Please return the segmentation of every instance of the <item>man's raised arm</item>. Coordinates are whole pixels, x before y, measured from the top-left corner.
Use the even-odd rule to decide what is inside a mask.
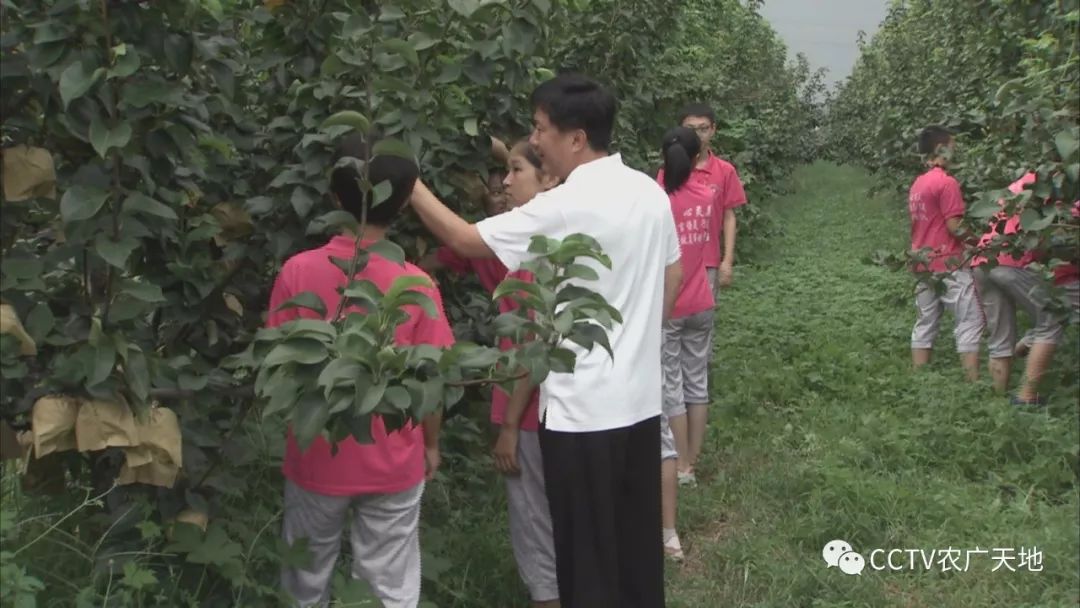
[[[421,180],[417,180],[411,199],[411,204],[421,220],[437,239],[460,255],[470,258],[492,258],[495,254],[483,240],[476,226],[467,222],[444,205]]]

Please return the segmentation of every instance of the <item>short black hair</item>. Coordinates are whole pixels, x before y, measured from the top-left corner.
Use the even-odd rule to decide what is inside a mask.
[[[530,100],[533,109],[543,111],[557,129],[564,132],[579,129],[585,132],[589,146],[594,150],[607,152],[611,144],[617,106],[616,98],[607,88],[594,80],[580,74],[564,72],[542,83],[532,92]]]
[[[392,224],[409,198],[419,174],[418,167],[412,160],[393,155],[378,155],[368,161],[368,178],[373,187],[388,181],[392,189],[388,199],[368,209],[366,221],[370,225],[386,227]],[[364,192],[360,185],[360,164],[368,153],[367,141],[377,140],[377,135],[371,134],[367,137],[358,133],[353,133],[340,141],[334,156],[335,164],[330,180],[331,191],[338,199],[343,209],[353,215],[358,221],[362,220],[364,207],[370,204],[371,192]],[[338,166],[342,158],[353,158],[361,162]]]
[[[937,154],[940,146],[947,145],[954,135],[952,131],[944,127],[937,125],[931,125],[926,127],[920,132],[918,140],[918,148],[920,153],[926,156],[933,156]]]
[[[678,121],[680,124],[687,118],[691,116],[695,116],[708,118],[711,123],[716,124],[716,118],[715,113],[711,106],[703,103],[692,103],[685,106],[680,113]]]

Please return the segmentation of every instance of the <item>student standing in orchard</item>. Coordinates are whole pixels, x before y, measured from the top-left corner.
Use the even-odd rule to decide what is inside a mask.
[[[389,434],[380,416],[373,417],[371,425],[372,444],[362,445],[350,436],[333,446],[320,435],[303,451],[289,429],[282,469],[285,479],[283,537],[290,546],[305,540],[312,559],[307,565],[282,567],[282,586],[299,607],[325,606],[347,519],[351,519],[350,536],[353,557],[352,576],[366,580],[386,608],[415,608],[420,601],[421,575],[419,537],[420,502],[425,480],[431,480],[440,463],[438,442],[442,414],[432,414],[419,426],[410,426]],[[335,201],[359,221],[368,207],[362,245],[383,239],[409,197],[419,170],[412,161],[393,156],[376,156],[368,162],[368,178],[373,185],[388,182],[392,188],[389,198],[379,205],[370,206],[371,194],[360,190],[360,173],[355,166],[366,152],[362,136],[356,135],[344,139],[338,154],[347,164],[333,168],[329,185]],[[286,261],[275,281],[271,295],[267,326],[274,327],[301,318],[318,317],[311,309],[279,309],[281,305],[302,292],[317,293],[328,311],[335,311],[348,278],[330,259],[354,257],[356,234],[335,235],[325,246],[302,252]],[[406,308],[410,319],[396,328],[395,341],[398,345],[452,346],[454,340],[437,290],[432,286],[415,289],[432,299],[438,314],[431,319],[418,307]],[[400,276],[430,277],[410,263],[403,266],[374,254],[356,278],[370,280],[384,291]]]
[[[909,211],[911,219],[911,252],[927,258],[928,263],[916,262],[913,267],[915,272],[930,273],[943,283],[944,291],[940,294],[929,280],[919,280],[916,289],[917,318],[911,336],[912,361],[916,369],[930,362],[934,342],[938,333],[943,309],[948,308],[954,313],[956,348],[969,381],[977,381],[979,344],[984,323],[970,266],[964,261],[964,242],[961,238],[965,205],[959,183],[947,171],[949,160],[954,151],[955,141],[950,131],[938,126],[929,126],[922,130],[919,139],[919,151],[927,160],[928,170],[915,180],[909,191]]]
[[[677,445],[671,429],[678,420],[682,429],[686,429],[687,404],[708,403],[708,379],[714,320],[714,298],[706,275],[705,256],[710,244],[709,234],[710,224],[707,211],[715,198],[708,185],[690,178],[703,146],[693,130],[677,126],[664,135],[662,146],[664,165],[660,182],[670,198],[670,205],[680,242],[683,279],[669,319],[663,325],[663,387],[664,393],[662,427],[662,480],[663,538],[665,554],[680,561],[684,554],[676,531],[677,477],[676,465]]]
[[[444,206],[419,180],[412,198],[413,208],[436,237],[465,257],[497,257],[512,271],[534,256],[527,250],[535,234],[560,239],[578,232],[594,237],[612,261],[611,270],[590,262],[600,279],[584,283],[619,310],[624,320],[609,333],[614,356],[597,347],[588,352],[571,344],[578,358],[573,374],[551,373],[541,386],[539,407],[542,460],[553,526],[560,602],[566,608],[661,608],[664,604],[660,495],[661,325],[682,281],[678,239],[666,194],[650,177],[625,166],[619,154],[609,153],[616,108],[615,96],[596,82],[580,75],[562,74],[542,84],[531,95],[535,126],[530,140],[548,174],[565,181],[561,185],[535,197],[529,204],[471,225]]]
[[[703,210],[708,223],[707,242],[704,248],[704,262],[709,286],[717,303],[720,287],[731,285],[737,228],[735,209],[747,203],[743,186],[733,165],[715,155],[711,148],[711,141],[716,132],[715,113],[708,105],[697,103],[687,106],[681,113],[680,122],[683,127],[693,130],[700,140],[702,153],[698,157],[688,180],[707,186],[713,197],[712,204]],[[694,468],[703,446],[707,428],[708,394],[687,393],[686,415],[672,418],[671,425],[679,455],[678,478],[680,484],[692,486],[696,481]],[[657,175],[658,182],[664,182],[664,168]],[[711,360],[711,346],[706,364]]]
[[[539,439],[538,391],[525,380],[520,380],[512,395],[495,385],[492,390],[491,422],[498,427],[498,436],[493,452],[496,467],[505,477],[508,501],[511,544],[520,575],[529,591],[533,608],[560,608],[551,520],[546,493]],[[509,209],[526,204],[540,193],[557,185],[557,180],[543,171],[541,161],[527,141],[520,141],[508,151],[506,176],[503,181]],[[447,247],[440,247],[427,259],[427,266],[445,268],[459,274],[475,273],[485,290],[493,292],[507,276],[526,281],[533,281],[531,273],[522,270],[512,273],[496,258],[465,258]],[[500,314],[512,311],[519,305],[512,297],[503,297],[497,303]],[[500,348],[507,350],[515,346],[510,338],[502,338]],[[496,216],[505,210],[488,206],[488,216]]]

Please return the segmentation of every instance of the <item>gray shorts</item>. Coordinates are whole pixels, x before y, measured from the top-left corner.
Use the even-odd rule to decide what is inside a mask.
[[[517,453],[520,475],[505,477],[508,498],[509,524],[512,548],[521,578],[529,591],[532,601],[543,602],[559,599],[556,571],[552,523],[545,486],[538,432],[521,430],[519,434]]]
[[[941,277],[944,284],[944,293],[938,294],[930,284],[921,281],[917,284],[915,301],[917,312],[917,317],[911,336],[911,349],[931,349],[939,331],[941,317],[944,309],[949,309],[955,317],[954,333],[957,353],[978,352],[980,339],[984,323],[982,311],[980,307],[971,270],[960,269]]]
[[[307,539],[311,560],[307,568],[283,567],[281,574],[282,586],[300,607],[326,606],[329,600],[330,582],[339,553],[347,520],[351,519],[349,535],[353,557],[351,573],[354,578],[366,580],[385,608],[415,608],[420,601],[421,579],[421,559],[418,528],[423,482],[407,490],[393,494],[372,494],[352,496],[329,496],[308,491],[286,479],[282,531],[285,542],[291,545],[302,539]]]
[[[718,273],[718,269],[714,267],[707,267],[706,270],[710,291],[715,294],[716,292],[716,285]]]
[[[1073,281],[1071,282],[1057,286],[1063,304],[1071,313],[1074,320],[1080,315],[1080,281]],[[1034,337],[1033,330],[1029,330],[1019,341],[1029,347],[1034,343]]]
[[[665,321],[663,328],[663,414],[669,418],[685,414],[687,404],[707,404],[709,400],[708,386],[709,374],[709,361],[711,356],[714,325],[714,312],[709,310],[686,317]]]
[[[668,416],[661,414],[661,461],[678,458],[674,437],[669,425]]]
[[[981,267],[976,270],[976,278],[989,332],[988,347],[991,358],[1008,358],[1013,356],[1017,333],[1016,310],[1022,307],[1035,324],[1028,335],[1031,344],[1058,344],[1064,332],[1065,315],[1047,310],[1051,293],[1045,280],[1035,270],[1006,266],[998,266],[991,269]]]

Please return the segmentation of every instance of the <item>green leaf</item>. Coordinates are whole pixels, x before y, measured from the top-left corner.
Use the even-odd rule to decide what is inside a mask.
[[[379,21],[386,22],[396,21],[405,18],[406,14],[401,9],[394,5],[390,4],[383,6],[379,17]]]
[[[394,53],[405,59],[408,63],[414,67],[419,67],[419,57],[417,52],[413,45],[402,39],[390,39],[382,42],[382,46],[389,51]]]
[[[388,289],[385,294],[385,298],[389,300],[395,299],[408,290],[413,290],[417,288],[432,288],[433,284],[426,276],[416,275],[403,275],[396,278]]]
[[[357,387],[358,408],[357,413],[361,415],[370,414],[381,402],[387,388],[386,381],[366,386],[366,390],[362,390],[360,386]]]
[[[261,362],[261,367],[271,367],[291,362],[308,365],[323,362],[328,356],[327,346],[320,341],[309,338],[299,337],[297,338],[290,338],[274,347]]]
[[[36,305],[27,316],[24,325],[27,332],[37,343],[41,344],[55,326],[55,319],[50,307],[47,303],[41,302]]]
[[[155,103],[178,103],[184,90],[182,85],[154,79],[156,80],[139,80],[125,84],[121,93],[121,99],[125,105],[140,109]]]
[[[94,356],[92,366],[87,376],[87,386],[91,387],[100,383],[107,379],[111,374],[115,366],[116,360],[116,351],[114,346],[110,343],[102,343],[94,348]]]
[[[177,220],[178,216],[172,208],[149,197],[140,193],[135,193],[126,198],[123,204],[123,211],[130,213],[138,213],[173,220]]]
[[[122,585],[137,591],[156,585],[158,581],[151,570],[141,567],[137,561],[129,561],[124,564],[123,569],[124,576],[121,580]]]
[[[89,68],[83,61],[75,61],[62,72],[59,82],[59,90],[65,111],[72,101],[85,95],[93,86],[103,73],[103,70]]]
[[[108,192],[102,189],[85,186],[72,186],[63,195],[60,205],[61,218],[66,223],[90,219],[95,216],[105,203],[108,198]]]
[[[396,156],[410,160],[415,162],[415,156],[411,148],[406,144],[400,140],[392,138],[384,138],[375,144],[372,149],[372,156],[378,156],[382,155],[391,156]]]
[[[296,378],[287,375],[286,368],[279,368],[278,372],[271,375],[259,389],[259,395],[269,395],[269,398],[262,412],[264,419],[291,408],[296,404],[301,384]]]
[[[139,54],[133,51],[129,51],[116,59],[115,63],[112,68],[108,70],[107,79],[118,78],[126,78],[136,73],[141,66],[141,60]]]
[[[382,181],[375,185],[372,190],[373,202],[372,207],[375,207],[389,200],[393,191],[393,184],[389,181]]]
[[[128,359],[124,367],[124,374],[128,387],[136,397],[145,402],[149,395],[150,379],[146,358],[143,352],[132,347],[128,352]]]
[[[372,243],[366,247],[367,251],[371,254],[377,255],[387,260],[395,263],[404,267],[406,256],[405,251],[395,243],[387,239],[380,239]]]
[[[143,302],[152,303],[164,302],[166,300],[162,293],[161,289],[158,285],[151,283],[145,283],[129,280],[125,280],[121,288],[121,292]]]
[[[174,71],[184,73],[188,71],[192,60],[193,52],[193,45],[190,37],[182,34],[175,33],[167,35],[164,42],[164,50],[167,62]]]
[[[128,237],[123,237],[118,242],[105,235],[99,235],[94,242],[94,251],[104,260],[111,265],[124,270],[128,258],[133,251],[139,247],[139,240]]]
[[[355,361],[342,358],[331,360],[322,370],[317,379],[317,384],[323,387],[327,398],[331,390],[338,385],[354,383],[363,371],[362,366]]]
[[[1073,129],[1059,132],[1055,137],[1055,146],[1062,160],[1067,162],[1080,148],[1080,142],[1076,133],[1077,129]]]
[[[398,410],[408,411],[412,403],[412,398],[409,392],[406,388],[399,386],[393,386],[386,389],[383,400]]]
[[[416,51],[422,51],[430,48],[438,44],[439,40],[433,38],[423,32],[415,32],[408,37],[409,44],[410,43]]]
[[[305,291],[291,298],[278,307],[276,311],[282,311],[294,308],[304,308],[309,309],[315,312],[321,317],[325,317],[327,313],[326,305],[320,297],[313,292]]]
[[[335,113],[329,117],[322,123],[321,128],[324,130],[330,127],[341,126],[348,126],[362,133],[366,133],[370,128],[370,121],[362,114],[355,111],[348,110]]]
[[[318,393],[306,393],[298,401],[291,419],[292,423],[292,428],[301,449],[306,449],[323,430],[329,417],[329,403]]]
[[[102,158],[106,158],[109,150],[113,148],[122,148],[127,145],[131,138],[132,130],[129,123],[123,122],[110,129],[104,123],[96,114],[92,119],[89,130],[90,141],[98,155]]]
[[[599,274],[591,267],[582,264],[574,263],[570,263],[565,268],[565,272],[566,276],[579,279],[593,281],[599,280]]]
[[[481,0],[448,0],[449,6],[457,13],[466,18],[470,17],[481,7]]]
[[[466,134],[474,137],[479,135],[478,123],[476,118],[470,118],[465,120],[463,127]]]
[[[297,186],[294,189],[290,198],[290,202],[297,216],[302,219],[307,217],[317,201],[306,186]]]

